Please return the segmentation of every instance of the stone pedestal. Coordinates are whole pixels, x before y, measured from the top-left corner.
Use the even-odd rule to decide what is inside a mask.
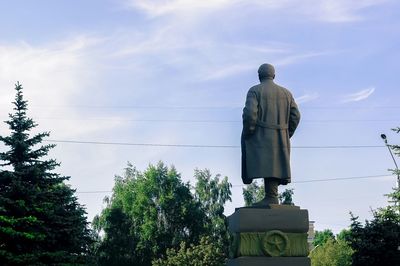
[[[230,248],[230,259],[227,266],[237,266],[241,265],[252,266],[257,266],[261,265],[270,266],[276,265],[285,266],[311,266],[310,261],[307,257],[309,252],[307,240],[307,235],[309,224],[308,211],[300,209],[298,206],[279,205],[271,204],[265,207],[246,207],[236,209],[234,214],[229,217],[229,229],[233,236],[233,239]]]
[[[240,257],[238,258],[229,260],[227,266],[261,266],[259,265],[268,266],[310,266],[311,264],[310,259],[307,257]]]

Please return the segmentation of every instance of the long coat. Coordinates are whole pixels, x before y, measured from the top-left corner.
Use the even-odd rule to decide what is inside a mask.
[[[249,184],[253,178],[278,178],[281,184],[286,184],[291,182],[290,158],[290,138],[294,133],[300,120],[300,114],[298,108],[292,95],[288,90],[274,83],[272,79],[266,79],[258,85],[252,87],[248,92],[244,109],[243,110],[243,129],[241,138],[242,158],[242,179],[245,184]]]

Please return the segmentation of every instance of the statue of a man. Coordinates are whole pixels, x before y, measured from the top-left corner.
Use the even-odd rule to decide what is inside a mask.
[[[262,64],[258,70],[260,84],[253,86],[248,90],[245,106],[243,110],[243,129],[241,138],[242,158],[242,179],[245,184],[250,184],[254,178],[263,178],[265,186],[265,198],[255,205],[278,204],[278,185],[285,185],[291,182],[290,159],[290,138],[294,133],[300,121],[300,113],[293,97],[289,90],[274,83],[275,74],[275,70],[273,66],[269,64]]]

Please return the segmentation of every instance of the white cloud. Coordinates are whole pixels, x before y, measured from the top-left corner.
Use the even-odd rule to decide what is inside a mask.
[[[362,20],[363,16],[360,14],[360,10],[370,7],[380,5],[389,1],[385,0],[361,0],[357,1],[337,0],[326,0],[324,1],[308,1],[313,3],[309,8],[315,12],[315,18],[322,21],[331,22],[348,22]],[[313,4],[314,8],[311,7]]]
[[[221,8],[241,1],[236,0],[204,0],[200,1],[192,0],[155,0],[151,1],[145,0],[129,0],[127,5],[143,10],[151,16],[157,16],[166,14],[171,13],[183,13],[189,11],[206,9],[207,10],[213,10]]]
[[[312,101],[318,99],[319,97],[318,93],[312,93],[310,94],[305,94],[299,97],[295,98],[295,101],[299,104],[300,104]]]
[[[145,13],[152,18],[163,18],[148,21],[150,26],[146,32],[138,31],[122,32],[113,40],[118,47],[109,54],[117,59],[128,60],[122,64],[143,76],[149,75],[149,71],[161,71],[169,67],[173,68],[176,74],[181,76],[181,80],[185,78],[202,81],[222,79],[250,71],[256,66],[267,61],[277,66],[286,66],[324,55],[332,54],[332,51],[300,51],[296,48],[286,43],[277,43],[269,39],[265,44],[239,43],[220,39],[219,34],[212,28],[205,28],[204,23],[217,17],[223,18],[233,13],[254,13],[254,9],[279,12],[269,14],[272,16],[277,14],[291,16],[295,13],[308,18],[333,22],[341,22],[359,19],[356,11],[369,6],[381,4],[384,0],[362,0],[352,3],[342,0],[333,1],[329,0],[320,1],[314,0],[284,0],[280,1],[268,0],[247,1],[238,0],[124,0],[128,6]],[[196,64],[196,73],[185,73]]]
[[[242,73],[247,71],[254,70],[255,66],[254,64],[236,64],[238,65],[226,66],[220,67],[220,68],[213,71],[209,71],[209,73],[203,75],[204,80],[213,80],[227,78],[227,77]]]
[[[207,33],[194,31],[181,23],[171,22],[170,25],[154,29],[147,34],[126,32],[121,34],[121,36],[129,36],[129,38],[115,39],[116,45],[121,47],[115,49],[109,54],[115,59],[125,59],[129,58],[128,65],[136,71],[140,73],[143,69],[154,71],[170,66],[177,71],[184,71],[191,70],[194,65],[196,66],[196,72],[184,73],[180,72],[181,78],[195,79],[202,81],[221,79],[244,73],[251,70],[261,64],[266,60],[276,66],[285,66],[294,64],[312,58],[327,55],[334,53],[333,51],[324,52],[308,51],[298,51],[291,45],[285,43],[269,41],[264,43],[233,43],[222,40],[216,39],[215,36],[207,38]]]
[[[304,53],[293,53],[289,55],[284,57],[280,57],[280,58],[273,61],[272,61],[275,66],[282,66],[291,65],[302,61],[307,59],[320,56],[325,55],[331,54],[333,52],[306,52]]]
[[[0,45],[0,86],[1,90],[0,105],[0,110],[3,117],[12,111],[11,103],[14,99],[14,85],[18,80],[24,88],[24,98],[28,101],[29,117],[46,117],[54,115],[61,118],[61,120],[42,120],[36,131],[52,131],[52,138],[70,138],[117,126],[119,122],[105,124],[93,123],[82,124],[74,118],[79,118],[79,111],[73,108],[59,108],[73,105],[77,97],[83,93],[96,72],[96,64],[88,54],[93,45],[97,43],[97,40],[84,37],[78,37],[73,39],[41,46],[33,46],[27,43],[20,43],[13,45]],[[0,128],[5,131],[5,124],[1,124]]]
[[[374,93],[375,89],[374,87],[370,87],[372,88],[368,88],[355,93],[349,94],[344,96],[344,98],[342,102],[346,103],[349,102],[355,102],[364,100],[371,96]]]
[[[272,47],[269,49],[269,53],[263,53],[256,47],[253,48],[247,47],[248,51],[242,55],[244,56],[236,59],[237,62],[245,62],[247,63],[239,64],[234,62],[230,62],[224,65],[218,65],[218,67],[212,69],[209,67],[206,68],[206,74],[203,73],[204,80],[220,79],[250,71],[254,71],[256,67],[260,65],[266,61],[258,58],[269,58],[268,62],[272,64],[276,67],[286,66],[295,64],[311,58],[327,55],[335,53],[330,51],[324,52],[299,52],[293,51],[289,49],[285,50],[279,50]],[[233,47],[230,47],[229,51],[233,51],[237,48]],[[251,52],[254,56],[250,57],[248,56]],[[238,52],[232,52],[234,54]],[[220,52],[223,53],[223,50]]]
[[[198,16],[207,12],[216,11],[233,7],[238,7],[240,8],[252,6],[267,11],[279,11],[293,15],[300,15],[315,20],[337,23],[338,22],[349,22],[363,19],[360,10],[388,2],[390,0],[360,0],[356,1],[342,0],[282,0],[278,1],[274,0],[257,0],[253,1],[243,0],[204,0],[200,1],[196,0],[126,0],[127,6],[138,9],[153,17],[164,15],[186,16],[190,13],[190,16]]]
[[[288,13],[305,8],[301,13],[309,12],[315,14],[303,6],[313,6],[308,1],[303,5],[296,1],[285,0],[279,1],[266,0],[249,2],[241,0],[205,0],[201,1],[193,0],[132,0],[126,2],[130,7],[145,13],[156,19],[146,21],[148,24],[147,31],[130,31],[120,32],[113,41],[118,47],[109,54],[115,58],[124,61],[119,65],[134,70],[141,77],[149,75],[163,75],[162,71],[166,69],[173,69],[175,76],[180,76],[180,83],[186,80],[197,81],[218,80],[242,74],[252,70],[259,65],[267,61],[277,66],[286,66],[328,54],[332,52],[299,49],[287,43],[273,42],[272,35],[261,43],[256,43],[250,39],[241,43],[229,34],[230,31],[235,32],[236,27],[234,22],[244,26],[239,18],[233,18],[232,14],[250,13],[256,8],[260,10],[281,10]],[[224,33],[219,33],[220,26],[213,28],[209,21],[224,21]],[[193,66],[197,68],[193,73]],[[226,31],[228,35],[224,37]]]

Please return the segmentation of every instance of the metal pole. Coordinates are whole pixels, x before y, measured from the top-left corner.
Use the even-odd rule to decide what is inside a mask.
[[[385,134],[381,134],[381,138],[384,140],[385,144],[389,151],[394,163],[396,168],[397,182],[398,189],[400,189],[400,174],[398,166],[393,154],[390,148],[390,145],[389,145]]]
[[[400,189],[400,175],[398,166],[391,150],[389,145],[386,145],[390,153],[396,167],[397,181],[398,189]]]

